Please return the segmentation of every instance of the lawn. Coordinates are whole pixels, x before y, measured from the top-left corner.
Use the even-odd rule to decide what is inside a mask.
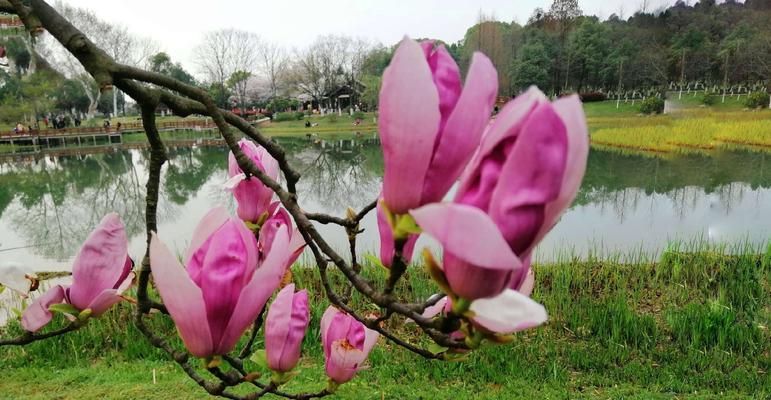
[[[691,109],[665,116],[589,119],[592,141],[595,145],[647,152],[666,153],[678,153],[709,150],[719,147],[739,145],[762,151],[771,151],[771,110],[749,111],[718,111],[711,109]]]
[[[653,261],[639,255],[608,260],[567,260],[547,265],[534,265],[538,282],[533,297],[545,305],[551,317],[547,326],[518,334],[514,342],[503,346],[486,345],[463,363],[429,362],[381,339],[370,357],[371,368],[338,390],[338,399],[369,399],[398,398],[420,399],[577,398],[682,399],[769,398],[771,383],[771,256],[760,249],[742,247],[708,248],[702,245],[674,246]],[[1,399],[32,399],[99,399],[204,398],[202,391],[167,357],[149,345],[130,322],[129,309],[124,304],[77,332],[22,348],[0,348],[0,364],[4,365]],[[318,321],[326,305],[313,270],[295,267],[294,280],[312,294],[312,323],[306,338],[299,376],[287,385],[286,391],[319,390],[324,386],[323,359],[318,337]],[[437,291],[420,269],[411,269],[399,291],[420,299]],[[428,346],[415,327],[398,320],[390,328],[422,346]],[[156,330],[167,335],[178,348],[181,344],[167,318],[156,314],[150,321]],[[385,274],[371,266],[365,268],[372,280],[382,282]],[[13,325],[0,334],[5,337],[19,332]],[[356,297],[353,304],[360,309],[371,308]],[[258,366],[248,363],[249,370],[259,370]]]
[[[669,93],[675,112],[665,115],[644,116],[639,114],[639,102],[620,102],[618,109],[615,101],[593,102],[584,105],[593,145],[600,147],[660,155],[693,152],[707,152],[718,147],[749,147],[754,150],[771,151],[771,110],[750,111],[739,108],[740,102],[732,99],[733,104],[722,105],[719,101],[715,106],[707,107],[697,104],[698,97],[684,96],[682,100],[677,100],[677,94]],[[367,113],[359,125],[354,125],[354,119],[348,115],[307,116],[300,120],[260,123],[259,130],[269,137],[306,137],[333,140],[360,135],[368,138],[378,132],[375,113]],[[216,138],[214,132],[177,131],[160,133],[164,140],[183,140],[190,141],[202,138]],[[124,142],[133,143],[147,141],[142,133],[124,134]],[[180,121],[180,117],[162,117],[161,121]],[[0,153],[9,152],[11,148],[0,145]],[[136,120],[135,116],[119,119],[127,122]],[[304,126],[306,121],[313,123],[311,127]]]

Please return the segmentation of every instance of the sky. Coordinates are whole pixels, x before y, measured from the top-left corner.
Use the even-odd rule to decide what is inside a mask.
[[[63,0],[67,4],[89,9],[108,22],[126,25],[133,33],[155,39],[163,50],[169,53],[173,60],[182,62],[185,67],[194,71],[192,50],[199,42],[204,32],[224,28],[233,28],[251,31],[291,49],[307,46],[319,35],[339,34],[370,39],[388,45],[398,42],[404,35],[440,39],[451,43],[461,39],[467,29],[473,25],[481,12],[503,21],[515,21],[524,24],[537,6],[547,10],[552,0],[282,0]],[[578,0],[584,13],[606,18],[614,13],[629,16],[639,9],[644,0]],[[672,4],[675,0],[649,0],[655,7],[665,4]]]

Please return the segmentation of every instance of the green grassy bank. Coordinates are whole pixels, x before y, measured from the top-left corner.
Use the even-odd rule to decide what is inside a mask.
[[[486,346],[462,363],[429,362],[381,340],[370,357],[371,368],[338,391],[339,398],[350,399],[416,398],[421,399],[575,398],[694,399],[754,398],[767,399],[771,394],[771,257],[751,248],[716,249],[696,248],[689,251],[666,251],[658,260],[629,263],[596,260],[563,262],[535,266],[538,283],[533,297],[545,304],[551,318],[546,326],[519,334],[513,343],[503,346]],[[107,399],[204,398],[203,392],[171,361],[145,341],[131,324],[128,308],[122,305],[79,331],[22,348],[0,348],[0,363],[3,369],[0,399]],[[312,324],[306,337],[300,375],[287,386],[287,390],[317,390],[323,387],[323,358],[318,339],[318,322],[326,304],[312,269],[295,269],[295,281],[313,294]],[[426,297],[436,290],[420,269],[412,269],[400,290],[416,298]],[[426,345],[415,327],[398,322],[390,327],[413,341]],[[166,317],[156,314],[151,321],[158,330],[172,336],[174,345],[181,345]],[[382,282],[383,272],[370,268],[371,277]],[[19,332],[13,325],[2,332],[3,338]],[[368,306],[355,298],[360,310]]]

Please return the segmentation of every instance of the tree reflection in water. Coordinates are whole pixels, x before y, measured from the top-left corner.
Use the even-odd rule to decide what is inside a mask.
[[[678,230],[676,223],[652,233],[650,226],[637,226],[642,216],[655,217],[665,209],[675,218],[688,219],[691,224],[703,225],[702,216],[729,216],[742,211],[734,207],[756,207],[760,213],[771,212],[771,196],[766,189],[771,187],[771,155],[760,153],[721,151],[708,156],[701,155],[679,156],[667,159],[593,150],[590,155],[586,176],[574,206],[564,218],[585,220],[564,222],[555,229],[554,235],[567,235],[568,240],[584,242],[586,238],[571,238],[569,224],[593,224],[592,218],[609,218],[622,229],[663,236]],[[61,261],[69,259],[101,217],[112,210],[123,216],[129,237],[143,237],[145,182],[150,153],[143,150],[112,150],[97,154],[19,159],[0,161],[0,223],[10,227],[15,237],[0,237],[0,250],[9,243],[40,244],[28,252],[48,259]],[[341,215],[347,205],[359,209],[378,195],[383,169],[382,155],[377,139],[356,137],[343,140],[320,141],[303,138],[276,139],[291,155],[290,161],[303,174],[297,191],[310,211],[321,211]],[[163,170],[161,196],[158,213],[159,223],[188,219],[217,204],[228,204],[233,208],[232,199],[221,188],[227,177],[227,150],[222,147],[178,147],[168,149],[169,161]],[[367,229],[362,242],[376,243],[376,229]],[[594,235],[611,234],[597,231]]]

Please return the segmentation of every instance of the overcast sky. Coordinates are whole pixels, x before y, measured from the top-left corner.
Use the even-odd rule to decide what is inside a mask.
[[[536,7],[548,8],[552,0],[303,0],[221,0],[217,1],[185,0],[63,0],[69,4],[90,9],[106,21],[127,25],[132,32],[155,39],[176,61],[180,61],[188,68],[192,69],[191,53],[205,31],[223,28],[234,28],[252,31],[267,39],[277,42],[289,48],[306,46],[317,36],[325,34],[341,34],[372,39],[387,45],[395,43],[405,34],[414,37],[428,37],[454,42],[462,38],[466,30],[476,22],[480,11],[487,15],[493,15],[499,20],[525,23]],[[603,19],[622,10],[625,17],[639,9],[643,0],[579,0],[579,4],[586,14],[598,15]],[[673,4],[675,0],[648,0],[655,6]]]

